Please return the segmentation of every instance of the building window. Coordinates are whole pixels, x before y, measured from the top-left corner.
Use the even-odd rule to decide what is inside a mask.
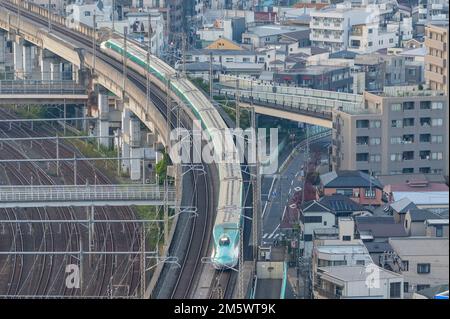
[[[356,120],[356,128],[369,128],[369,120]]]
[[[403,108],[404,112],[406,110],[414,110],[414,102],[404,102],[403,104]]]
[[[430,285],[426,284],[418,284],[417,287],[417,291],[419,291],[430,288]]]
[[[431,172],[431,168],[429,167],[420,167],[419,169],[419,173],[425,174],[429,174]]]
[[[356,265],[360,265],[363,266],[365,265],[365,260],[357,260],[356,263]]]
[[[87,17],[91,15],[91,12],[89,11],[85,11],[84,13],[84,17],[85,16]]]
[[[399,103],[394,103],[396,104],[391,104],[391,111],[401,111],[402,109],[402,105]]]
[[[342,240],[345,241],[351,241],[351,236],[346,235],[342,237]]]
[[[344,195],[345,196],[352,197],[353,195],[353,190],[351,189],[336,189],[336,194]]]
[[[420,104],[420,109],[423,110],[427,110],[431,109],[431,102],[429,101],[421,101]]]
[[[420,139],[419,139],[421,143],[429,143],[432,139],[430,134],[420,134]]]
[[[443,124],[443,119],[439,118],[437,119],[432,119],[431,124],[433,126],[442,126]]]
[[[380,128],[381,126],[381,121],[379,120],[373,120],[371,121],[370,122],[370,128]]]
[[[431,155],[431,159],[434,160],[442,160],[443,158],[443,153],[441,152],[432,152]]]
[[[402,174],[410,174],[414,173],[414,168],[403,168],[402,170]]]
[[[402,271],[406,271],[405,272],[409,271],[409,261],[407,260],[403,260],[402,263]]]
[[[402,138],[400,137],[391,137],[391,141],[390,139],[391,144],[401,144],[402,142]]]
[[[367,136],[357,136],[356,139],[356,144],[359,145],[368,145],[369,139],[369,137]]]
[[[304,221],[304,223],[322,223],[322,216],[305,216]]]
[[[370,162],[380,162],[381,160],[381,155],[379,154],[373,154],[371,155],[370,156]]]
[[[432,102],[432,107],[430,107],[434,110],[442,110],[443,108],[443,103],[441,102]]]
[[[390,160],[394,162],[399,161],[403,160],[402,159],[402,154],[398,153],[392,153],[390,156]]]
[[[444,143],[443,142],[443,136],[441,135],[432,135],[431,138],[431,143],[440,144]]]
[[[390,298],[400,298],[401,296],[401,282],[397,282],[393,283],[390,283]]]
[[[428,263],[421,263],[417,264],[417,273],[420,274],[429,274],[431,270],[431,265]]]
[[[377,137],[374,137],[370,139],[370,145],[380,145],[381,143],[381,139]]]
[[[404,160],[414,160],[414,151],[405,151],[404,153],[403,151],[402,158]]]
[[[436,232],[436,237],[443,237],[443,226],[441,225],[437,225],[435,226]]]
[[[369,158],[369,153],[356,153],[356,161],[359,162],[368,162]]]
[[[403,119],[403,127],[409,127],[414,126],[414,118],[407,118]]]
[[[376,196],[376,191],[372,188],[373,189],[367,188],[369,189],[365,189],[365,198],[375,198]]]
[[[402,120],[392,120],[391,123],[391,127],[394,128],[399,128],[403,127],[403,123]]]
[[[373,46],[373,42],[371,41],[369,42],[368,43],[369,48],[370,47]]]
[[[404,289],[404,293],[408,293],[409,291],[409,282],[404,282],[404,287],[403,285]]]
[[[311,242],[312,240],[312,235],[310,234],[305,234],[304,237],[304,241],[307,242]]]

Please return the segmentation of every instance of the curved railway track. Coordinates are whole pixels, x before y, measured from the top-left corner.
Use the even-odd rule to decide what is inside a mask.
[[[198,271],[202,269],[201,261],[201,257],[206,256],[209,247],[204,244],[205,240],[209,243],[209,238],[212,231],[212,216],[208,216],[214,207],[216,199],[208,200],[206,196],[196,196],[194,200],[199,212],[198,217],[196,217],[191,229],[192,239],[189,243],[186,257],[183,259],[182,270],[177,278],[175,288],[172,297],[182,296],[187,297],[192,293],[192,282],[199,276]],[[196,187],[197,191],[200,189],[206,190],[210,194],[214,194],[214,181],[212,177],[212,168],[205,165],[206,174],[192,173],[197,184]],[[91,40],[78,33],[53,23],[52,31],[68,37],[84,46],[86,50],[90,52],[92,45]],[[151,98],[162,115],[166,117],[167,112],[165,102],[166,95],[151,82]],[[126,74],[132,82],[134,84],[144,92],[146,92],[146,78],[129,67]],[[122,64],[102,53],[99,46],[97,44],[97,58],[101,59],[108,63],[119,71],[122,71]],[[47,20],[43,18],[27,12],[22,12],[22,17],[26,18],[43,26],[47,26]],[[2,2],[5,7],[13,12],[16,7],[6,2]],[[184,127],[189,128],[191,120],[184,118],[182,124]],[[171,118],[172,127],[177,126]],[[195,245],[192,243],[200,243]],[[204,192],[199,194],[206,194]]]

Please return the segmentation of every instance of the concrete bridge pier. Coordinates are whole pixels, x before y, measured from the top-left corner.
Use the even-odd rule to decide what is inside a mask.
[[[121,152],[121,156],[124,158],[128,158],[130,153],[130,146],[128,141],[128,137],[130,128],[130,121],[131,113],[128,109],[124,108],[123,109],[121,119],[122,125]],[[122,171],[123,173],[127,173],[130,169],[130,160],[126,159],[122,160]]]
[[[130,159],[130,176],[131,180],[137,180],[141,179],[141,166],[143,155],[143,149],[141,146],[141,136],[140,121],[137,117],[133,116],[130,120],[129,134],[130,152],[130,157],[134,159]]]
[[[35,46],[29,43],[25,43],[23,47],[23,64],[22,62],[23,68],[23,73],[24,71],[23,77],[24,79],[28,79],[32,78],[33,68],[33,63],[35,52]]]
[[[6,69],[6,51],[7,43],[6,45],[7,37],[7,33],[2,30],[0,30],[0,72],[4,72]]]
[[[22,79],[23,77],[24,72],[23,63],[24,59],[23,48],[23,40],[13,41],[13,63],[15,75],[18,78]]]
[[[109,111],[108,94],[104,92],[100,92],[98,95],[98,111],[97,132],[98,136],[109,136],[109,117],[108,115]],[[109,148],[110,146],[110,138],[99,138],[99,143],[103,146]]]

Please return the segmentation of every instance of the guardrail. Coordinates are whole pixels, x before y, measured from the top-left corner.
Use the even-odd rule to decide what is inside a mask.
[[[317,106],[318,104],[308,104],[308,100],[301,97],[281,95],[281,94],[257,92],[241,91],[240,90],[239,95],[240,100],[248,103],[252,102],[255,104],[262,106],[266,106],[270,108],[278,109],[290,112],[295,112],[300,114],[307,115],[324,119],[332,120],[332,107],[326,106]],[[229,89],[217,89],[217,93],[229,96],[236,97],[235,90]]]
[[[64,81],[66,80],[58,81],[22,80],[2,80],[0,83],[0,94],[67,94],[87,94],[86,88],[80,85],[73,81]]]
[[[164,201],[166,197],[164,188],[157,185],[90,185],[86,186],[66,185],[56,186],[34,185],[18,186],[0,186],[0,207],[3,203],[14,202],[49,202],[92,201]],[[174,188],[171,187],[167,189],[167,198],[172,206],[175,202],[176,193]]]

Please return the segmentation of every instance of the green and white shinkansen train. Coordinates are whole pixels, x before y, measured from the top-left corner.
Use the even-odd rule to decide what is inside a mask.
[[[211,132],[216,131],[223,132],[228,128],[218,112],[204,94],[193,84],[185,78],[176,77],[176,71],[162,60],[152,56],[148,65],[147,62],[147,51],[131,42],[127,42],[126,56],[129,60],[141,68],[142,73],[147,71],[156,78],[155,84],[163,90],[170,89],[192,112],[201,123],[202,127],[207,133],[213,144],[215,149],[223,150],[223,154],[214,154],[214,161],[218,169],[219,185],[218,205],[213,230],[213,236],[214,242],[212,256],[212,263],[216,269],[227,269],[235,267],[238,263],[239,255],[240,228],[243,227],[242,217],[243,183],[241,168],[238,155],[231,161],[223,157],[227,154],[236,154],[237,150],[231,135],[227,134],[218,135]],[[100,44],[103,52],[120,60],[124,53],[123,40],[110,39]]]

